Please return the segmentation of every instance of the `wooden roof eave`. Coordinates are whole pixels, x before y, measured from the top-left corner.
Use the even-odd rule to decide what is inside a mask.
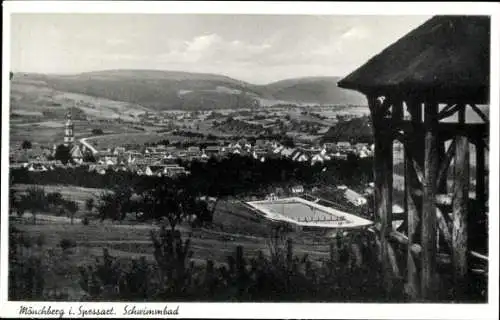
[[[340,81],[337,86],[345,89],[349,89],[357,91],[367,96],[373,96],[377,97],[382,96],[391,97],[392,99],[409,100],[415,100],[423,102],[428,101],[451,104],[455,103],[474,104],[489,104],[489,86],[468,87],[456,88],[444,88],[437,86],[425,86],[414,84],[397,85],[389,86],[365,86],[361,84],[357,84],[348,82]],[[460,94],[456,95],[458,91]]]

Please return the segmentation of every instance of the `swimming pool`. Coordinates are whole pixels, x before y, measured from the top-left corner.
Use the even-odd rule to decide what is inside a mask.
[[[297,197],[286,198],[274,200],[267,200],[246,202],[247,204],[258,211],[265,217],[271,220],[278,221],[283,221],[306,227],[337,228],[358,228],[372,225],[372,221],[348,213]]]

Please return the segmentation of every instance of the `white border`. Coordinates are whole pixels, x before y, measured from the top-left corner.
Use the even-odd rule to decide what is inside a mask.
[[[8,203],[8,193],[9,95],[10,89],[8,73],[10,69],[10,13],[71,13],[194,13],[297,14],[390,15],[483,14],[492,16],[491,79],[490,119],[491,123],[490,142],[490,213],[490,246],[489,303],[482,305],[430,304],[423,305],[413,304],[319,304],[303,303],[297,304],[283,303],[275,304],[193,303],[169,304],[169,306],[180,306],[180,317],[187,318],[341,318],[349,319],[360,318],[409,319],[498,319],[498,256],[499,198],[492,196],[498,194],[499,161],[498,146],[499,128],[498,124],[500,103],[499,94],[499,32],[500,28],[499,19],[500,6],[496,3],[460,2],[461,3],[441,2],[430,3],[354,2],[347,3],[329,2],[198,2],[158,2],[50,1],[14,1],[3,3],[3,18],[2,105],[2,147],[1,162],[2,166],[1,185],[1,233],[0,304],[0,316],[18,317],[17,310],[22,303],[6,302],[8,288],[4,285],[7,279]],[[81,303],[44,303],[54,308],[77,309]],[[122,303],[85,303],[86,308],[112,306],[121,310]],[[34,307],[41,303],[29,303]],[[121,317],[119,313],[112,317]],[[146,304],[152,308],[154,304]]]

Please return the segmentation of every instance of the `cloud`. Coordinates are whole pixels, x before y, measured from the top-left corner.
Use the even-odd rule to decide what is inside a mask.
[[[365,39],[370,35],[369,31],[362,27],[354,27],[343,33],[340,38],[346,40],[358,40]]]
[[[255,44],[248,43],[238,39],[231,40],[227,40],[216,34],[194,36],[191,40],[182,42],[173,40],[168,45],[168,51],[158,54],[157,58],[162,61],[185,63],[224,63],[228,64],[233,63],[243,63],[254,60],[273,47],[269,43]]]
[[[186,41],[186,51],[191,52],[195,52],[195,53],[199,52],[201,53],[213,48],[222,43],[223,43],[223,39],[219,36],[216,34],[209,34],[211,35],[206,35],[198,36],[193,39],[190,41]]]

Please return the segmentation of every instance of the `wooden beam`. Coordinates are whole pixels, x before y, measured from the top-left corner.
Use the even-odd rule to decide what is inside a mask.
[[[408,101],[407,103],[409,114],[410,112],[411,118],[411,122],[416,123],[421,123],[422,121],[422,103],[417,101]]]
[[[456,106],[456,104],[447,104],[447,106],[440,111],[439,110],[438,118],[443,112],[447,112]]]
[[[413,153],[412,149],[413,145],[411,146],[410,147],[408,142],[407,147],[405,147],[405,151],[406,155],[405,156],[409,161],[411,165],[409,169],[410,170],[413,171],[414,175],[418,180],[419,183],[422,184],[424,179],[424,173],[417,160]],[[412,172],[408,171],[408,174]]]
[[[424,172],[418,163],[415,159],[412,159],[413,168],[415,172],[416,176],[421,184],[423,184],[424,180]]]
[[[438,119],[441,120],[449,117],[456,113],[459,109],[457,106],[458,105],[449,105],[443,109],[438,115]]]
[[[403,120],[403,112],[404,114],[403,107],[403,101],[401,100],[395,100],[394,102],[393,100],[392,111],[392,119],[399,122]]]
[[[447,173],[449,167],[455,153],[455,140],[454,138],[447,150],[443,160],[441,162],[438,174],[437,181],[438,190],[439,190],[441,194],[443,192],[441,188],[443,184],[446,185],[446,181]]]
[[[438,144],[438,151],[439,163],[439,167],[440,169],[442,165],[446,160],[446,144],[444,140],[440,140]],[[438,169],[438,173],[437,192],[440,193],[447,193],[447,187],[446,183],[439,183],[439,173],[440,171]]]
[[[472,109],[478,114],[485,123],[489,124],[489,120],[487,116],[483,113],[483,111],[478,108],[475,104],[471,104]]]
[[[474,251],[469,251],[469,255],[482,260],[486,262],[487,264],[488,262],[488,256],[483,255],[478,253]]]
[[[395,252],[390,242],[387,243],[388,257],[391,268],[393,278],[394,277],[400,278],[400,272],[396,256]]]
[[[421,241],[422,247],[421,272],[421,283],[422,297],[427,300],[432,300],[435,296],[436,282],[437,278],[436,257],[437,253],[436,236],[437,221],[436,216],[436,205],[435,201],[437,173],[439,164],[438,149],[438,120],[437,116],[438,106],[436,103],[425,103],[425,143],[424,166],[424,173],[422,215]]]
[[[398,244],[407,246],[409,243],[409,238],[404,234],[400,232],[393,230],[389,235],[390,239]],[[419,258],[422,252],[422,248],[419,244],[415,243],[411,245],[410,250],[415,258]],[[474,251],[468,251],[467,253],[470,257],[474,257],[481,260],[483,262],[488,263],[489,258],[486,256],[481,254]],[[437,260],[440,264],[445,263],[451,263],[451,257],[446,254],[437,254],[438,259]]]
[[[448,221],[442,211],[438,208],[436,208],[436,214],[439,228],[446,242],[450,249],[452,246],[452,236],[449,229],[448,222]]]
[[[460,126],[460,123],[450,122],[440,122],[438,128],[439,126],[439,132],[440,140],[446,140],[451,139],[455,136],[457,131],[462,130],[468,137],[473,137],[479,134],[484,138],[488,136],[489,132],[489,128],[488,124],[482,123],[468,123],[464,126]],[[416,132],[415,128],[418,128],[418,122],[416,127],[411,121],[404,120],[399,123],[394,124],[401,130],[405,132],[410,132],[414,133]]]
[[[453,272],[455,284],[455,289],[457,297],[463,297],[466,280],[468,264],[467,259],[468,240],[467,227],[469,192],[469,143],[468,138],[459,131],[456,140],[455,165],[455,184],[453,208],[452,252],[453,268]],[[459,123],[465,126],[465,107],[463,107],[459,114]]]

